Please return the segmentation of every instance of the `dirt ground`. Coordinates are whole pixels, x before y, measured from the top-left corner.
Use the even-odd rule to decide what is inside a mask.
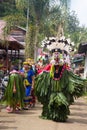
[[[35,107],[36,108],[29,109],[31,110],[26,110],[25,112],[25,110],[15,114],[9,113],[8,114],[4,108],[3,108],[0,113],[0,130],[87,130],[87,99],[86,97],[84,98],[80,98],[76,100],[74,104],[70,106],[70,109],[71,113],[66,123],[54,122],[50,120],[45,120],[40,118],[41,113],[42,109],[42,107],[38,102]]]

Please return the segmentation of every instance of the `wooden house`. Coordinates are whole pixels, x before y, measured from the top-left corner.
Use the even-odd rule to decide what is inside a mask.
[[[10,34],[5,37],[4,36],[4,27],[6,26],[6,22],[2,20],[0,20],[0,62],[3,61],[2,59],[4,59],[5,62],[3,62],[3,66],[6,66],[8,69],[8,62],[11,61],[15,60],[16,59],[23,59],[24,57],[25,40],[26,30],[20,27],[16,26],[13,28],[12,26],[10,33]]]
[[[85,53],[85,58],[84,71],[84,78],[87,78],[87,42],[82,43],[80,44],[78,49],[78,53],[83,54],[81,53]]]

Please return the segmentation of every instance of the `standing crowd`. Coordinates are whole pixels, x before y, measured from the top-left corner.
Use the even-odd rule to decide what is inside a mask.
[[[42,71],[44,67],[42,57],[40,57],[40,58],[35,65],[33,59],[29,58],[24,61],[21,66],[22,66],[20,70],[17,64],[13,64],[11,65],[9,70],[8,72],[4,74],[3,78],[3,85],[4,85],[3,89],[4,89],[2,98],[0,99],[4,101],[5,101],[6,105],[6,111],[10,113],[11,112],[16,112],[20,110],[28,110],[30,108],[35,106],[36,101],[35,90],[34,85],[35,87],[35,77],[42,72]],[[6,80],[5,82],[4,80],[5,78]],[[40,64],[41,62],[41,66]]]
[[[34,86],[35,72],[32,65],[30,65],[32,64],[28,62],[30,61],[26,61],[22,63],[24,64],[23,65],[22,69],[18,70],[18,68],[19,67],[15,66],[12,67],[10,72],[9,73],[9,77],[7,85],[4,96],[4,100],[6,101],[7,106],[6,110],[8,111],[6,112],[15,112],[21,109],[28,110],[30,106],[35,106],[35,101],[34,90]]]

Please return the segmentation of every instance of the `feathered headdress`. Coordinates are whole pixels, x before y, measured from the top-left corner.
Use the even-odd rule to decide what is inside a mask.
[[[55,55],[54,54],[54,59],[56,56],[60,56],[59,57],[61,60],[62,62],[64,59],[64,62],[68,62],[69,64],[70,60],[69,62],[69,57],[68,57],[70,53],[73,49],[74,45],[73,41],[72,43],[71,40],[69,38],[67,39],[66,40],[64,36],[60,37],[59,39],[56,37],[49,37],[47,40],[47,38],[42,41],[42,47],[45,48],[46,48],[53,53],[55,52],[59,52],[61,54]]]
[[[75,43],[71,42],[69,38],[67,39],[66,40],[64,36],[60,37],[59,39],[56,37],[50,37],[47,39],[46,37],[42,42],[42,46],[43,48],[47,48],[48,50],[52,52],[56,52],[57,51],[61,53],[63,50],[65,53],[69,53],[68,54],[73,50],[74,44]]]

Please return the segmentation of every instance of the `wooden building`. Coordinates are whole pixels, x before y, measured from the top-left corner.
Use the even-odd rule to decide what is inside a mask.
[[[4,36],[4,27],[6,26],[6,22],[2,20],[0,20],[0,63],[1,61],[3,62],[3,66],[6,66],[8,68],[9,61],[13,61],[17,59],[24,59],[24,55],[25,41],[26,30],[20,27],[16,26],[13,28],[13,26],[10,32],[10,35],[9,35],[5,37]],[[2,59],[4,59],[4,63],[3,61]]]
[[[81,43],[79,46],[78,51],[78,53],[82,54],[80,53],[85,53],[85,58],[84,71],[84,78],[87,78],[87,42],[83,42],[85,43]]]

